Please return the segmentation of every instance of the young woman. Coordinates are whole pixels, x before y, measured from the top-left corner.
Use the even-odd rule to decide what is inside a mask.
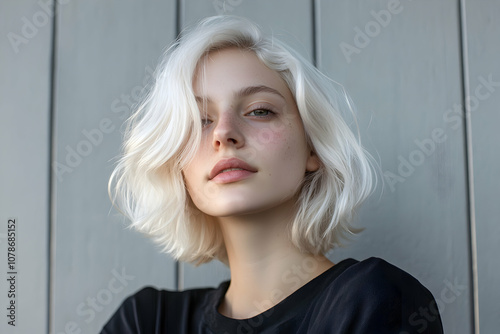
[[[432,294],[409,274],[380,259],[372,258],[361,262],[351,259],[334,264],[323,255],[339,243],[345,234],[356,232],[349,224],[354,209],[371,193],[373,176],[367,154],[340,115],[351,110],[348,97],[302,57],[273,37],[267,37],[249,20],[229,16],[221,16],[206,19],[176,42],[168,51],[158,70],[155,84],[143,103],[129,120],[123,155],[110,180],[116,202],[137,230],[151,236],[176,259],[199,264],[217,259],[229,266],[232,280],[223,282],[218,287],[176,291],[157,290],[148,286],[127,298],[105,326],[102,333],[431,333],[443,333],[440,317]]]

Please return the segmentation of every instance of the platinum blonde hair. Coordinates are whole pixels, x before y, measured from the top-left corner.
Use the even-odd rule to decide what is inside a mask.
[[[155,73],[155,82],[143,101],[127,121],[122,155],[110,179],[108,187],[112,201],[131,221],[131,227],[151,237],[168,253],[177,259],[198,265],[216,258],[227,264],[227,255],[220,230],[214,221],[195,207],[186,189],[182,171],[198,149],[201,138],[201,116],[193,91],[193,78],[199,61],[211,51],[234,47],[254,52],[265,65],[280,74],[294,96],[304,127],[309,144],[322,163],[319,170],[306,174],[298,195],[297,209],[293,220],[289,225],[289,236],[294,245],[303,251],[313,254],[323,254],[340,243],[347,234],[358,232],[350,224],[354,210],[371,192],[373,174],[369,156],[342,117],[342,113],[353,112],[350,100],[343,88],[338,89],[333,81],[325,76],[299,54],[275,38],[265,36],[252,21],[234,16],[216,16],[204,20],[187,32],[167,50]]]

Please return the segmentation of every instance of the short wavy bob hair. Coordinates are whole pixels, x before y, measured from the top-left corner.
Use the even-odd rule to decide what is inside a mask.
[[[344,120],[342,115],[354,115],[349,97],[341,86],[325,76],[298,53],[272,36],[265,36],[253,22],[243,18],[231,16],[216,16],[205,19],[192,29],[183,31],[182,37],[167,49],[155,73],[153,85],[126,124],[123,152],[109,181],[109,191],[112,202],[132,221],[130,226],[151,237],[162,247],[162,251],[169,253],[176,259],[197,265],[217,259],[228,265],[227,254],[220,228],[213,219],[196,208],[187,191],[182,174],[183,167],[187,165],[198,149],[201,139],[201,116],[193,91],[193,79],[197,66],[208,53],[230,47],[253,51],[265,65],[280,74],[294,97],[305,129],[307,141],[320,160],[320,168],[314,172],[306,173],[298,195],[297,209],[288,231],[290,239],[301,251],[312,254],[323,254],[340,243],[347,234],[358,232],[350,224],[354,210],[371,192],[374,174],[370,157]]]

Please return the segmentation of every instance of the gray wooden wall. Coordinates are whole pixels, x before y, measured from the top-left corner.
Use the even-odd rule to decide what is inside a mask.
[[[224,13],[250,17],[266,30],[286,40],[331,77],[345,86],[357,106],[362,141],[380,164],[381,177],[377,191],[362,209],[356,224],[367,228],[348,247],[328,253],[331,259],[381,257],[413,274],[432,291],[440,305],[446,333],[496,333],[500,325],[499,253],[500,227],[500,130],[500,56],[500,2],[493,0],[400,0],[353,1],[219,0],[138,1],[60,0],[55,2],[48,0],[22,0],[0,3],[0,158],[0,265],[2,276],[0,283],[0,333],[97,333],[125,297],[147,284],[166,289],[184,289],[200,286],[215,286],[230,276],[227,268],[218,262],[197,267],[187,264],[177,264],[170,257],[160,254],[150,240],[126,228],[127,222],[112,208],[107,195],[107,182],[120,146],[122,124],[149,79],[161,53],[182,28],[204,17]],[[16,328],[8,325],[4,314],[7,304],[7,220],[14,217],[17,222]]]

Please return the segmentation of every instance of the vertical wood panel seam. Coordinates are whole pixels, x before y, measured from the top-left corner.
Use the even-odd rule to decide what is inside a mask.
[[[182,29],[181,14],[182,16],[182,0],[174,0],[176,4],[175,13],[176,18],[175,19],[175,29],[176,39],[178,39],[181,31]]]
[[[313,65],[317,67],[318,65],[318,54],[317,45],[319,44],[317,38],[317,33],[318,29],[317,22],[316,1],[317,0],[311,0],[311,9],[312,31],[312,55]]]
[[[182,7],[181,9],[182,4],[182,0],[174,0],[176,8],[175,9],[175,29],[176,41],[180,36],[181,29],[182,21],[181,23]],[[178,260],[175,260],[175,289],[179,291],[179,290],[183,290],[184,285],[183,278],[183,267],[182,263]]]
[[[321,19],[320,12],[321,4],[321,0],[313,0],[314,4],[313,8],[314,14],[313,12],[314,37],[313,35],[314,41],[314,65],[319,69],[322,63],[322,52]]]
[[[470,81],[468,63],[469,63],[468,52],[467,30],[466,9],[465,0],[459,0],[459,13],[461,57],[462,73],[462,93],[465,116],[464,129],[466,164],[468,212],[469,234],[469,254],[471,263],[470,274],[472,291],[473,323],[473,330],[475,334],[480,334],[479,311],[478,279],[477,256],[477,244],[476,231],[475,208],[474,186],[473,163],[472,135],[471,122],[471,113],[470,106],[467,102],[467,97],[470,92]]]
[[[47,277],[47,308],[46,315],[47,319],[46,330],[48,334],[52,332],[53,326],[52,317],[55,316],[54,310],[55,308],[52,294],[55,292],[53,279],[55,276],[53,272],[55,265],[55,247],[53,243],[55,239],[55,227],[54,229],[56,210],[56,189],[55,178],[52,171],[52,161],[55,161],[56,155],[55,115],[56,99],[56,78],[57,34],[57,2],[54,0],[52,2],[53,7],[52,26],[51,39],[50,72],[49,83],[50,87],[49,106],[49,141],[48,184],[48,214],[47,221],[48,231],[47,236],[48,240],[47,255],[48,260]]]

